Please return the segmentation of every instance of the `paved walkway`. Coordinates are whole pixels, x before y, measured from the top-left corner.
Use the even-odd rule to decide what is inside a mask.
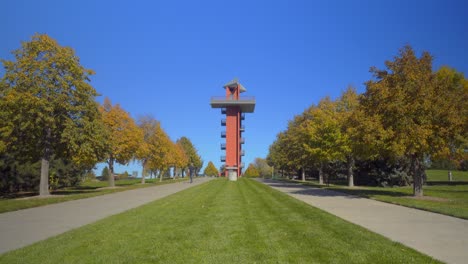
[[[298,184],[275,181],[264,179],[258,179],[259,181],[291,196],[360,226],[417,250],[447,263],[468,263],[468,220],[461,219],[429,212],[358,197],[332,191]]]
[[[143,188],[77,200],[60,203],[39,207],[4,213],[0,214],[0,254],[5,252],[23,247],[44,239],[51,237],[96,221],[112,215],[117,214],[142,205],[188,188],[211,180],[213,178],[196,178],[192,184],[188,182],[183,182]]]

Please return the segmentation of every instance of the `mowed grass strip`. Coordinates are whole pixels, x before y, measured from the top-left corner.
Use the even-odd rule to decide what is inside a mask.
[[[161,182],[157,179],[146,180],[146,184],[142,184],[140,179],[119,180],[115,182],[116,188],[104,188],[108,186],[108,182],[104,181],[96,182],[87,182],[83,183],[79,186],[60,189],[51,192],[52,195],[44,198],[36,197],[31,197],[35,193],[28,193],[24,195],[16,195],[22,198],[15,197],[11,198],[0,198],[0,213],[42,206],[51,204],[86,198],[123,191],[160,185],[179,182],[188,180],[186,178],[179,179],[168,179]]]
[[[249,179],[243,179],[237,182],[230,182],[224,179],[217,179],[120,214],[32,245],[0,256],[0,263],[431,263],[436,261],[429,257],[409,248],[294,199],[269,187]]]
[[[442,176],[447,177],[447,170],[427,170],[428,183],[423,187],[424,193],[424,197],[420,198],[413,197],[413,191],[412,186],[398,187],[372,187],[358,186],[350,188],[342,185],[318,185],[318,181],[309,181],[305,182],[299,181],[293,181],[300,183],[316,187],[328,189],[353,195],[404,206],[456,217],[464,219],[468,219],[468,172],[464,171],[454,171],[453,174],[457,181],[450,182],[444,181]]]

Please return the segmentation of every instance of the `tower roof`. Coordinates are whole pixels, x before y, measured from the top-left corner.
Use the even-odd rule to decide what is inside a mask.
[[[237,87],[239,88],[239,92],[242,93],[242,92],[246,92],[246,90],[244,86],[243,86],[239,83],[237,78],[235,79],[234,79],[223,86],[223,88],[237,88]]]

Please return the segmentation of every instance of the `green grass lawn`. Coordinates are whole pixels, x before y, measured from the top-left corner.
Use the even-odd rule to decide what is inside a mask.
[[[420,199],[416,199],[412,197],[413,190],[411,186],[403,187],[365,187],[361,186],[350,188],[340,185],[320,186],[315,182],[307,182],[306,184],[333,190],[386,202],[448,215],[466,219],[468,219],[468,172],[457,171],[453,171],[456,181],[450,182],[447,181],[447,171],[441,170],[427,170],[428,183],[423,188],[425,198]]]
[[[109,186],[107,181],[98,182],[83,182],[80,186],[68,188],[60,189],[52,192],[53,195],[58,195],[55,197],[53,196],[45,198],[39,198],[19,199],[18,197],[10,198],[0,198],[0,213],[41,206],[56,203],[79,199],[87,198],[111,193],[134,189],[141,188],[187,180],[187,178],[174,180],[170,179],[159,182],[159,179],[154,179],[146,180],[146,184],[140,184],[141,180],[139,179],[127,179],[115,181],[117,188],[103,189],[98,189]],[[26,198],[29,196],[34,195],[34,193],[26,193],[28,194],[17,195],[21,198]]]
[[[426,171],[427,177],[429,182],[448,182],[448,171],[446,170],[428,170]],[[464,182],[468,182],[468,171],[452,171],[453,182],[457,182],[459,181]]]
[[[145,205],[15,251],[0,255],[0,263],[425,263],[438,262],[431,258],[402,245],[301,202],[260,183],[249,179],[242,179],[236,182],[230,182],[225,179],[217,179]]]

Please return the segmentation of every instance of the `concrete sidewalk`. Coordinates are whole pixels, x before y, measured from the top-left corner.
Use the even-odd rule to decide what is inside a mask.
[[[332,191],[298,184],[262,179],[257,180],[261,182],[300,200],[374,232],[412,248],[437,259],[449,263],[468,263],[468,220],[448,216],[391,204]]]
[[[117,214],[183,190],[188,188],[211,180],[212,178],[204,177],[206,178],[196,178],[192,184],[187,181],[137,189],[83,199],[65,202],[0,214],[0,254],[5,252],[23,247],[44,239],[51,237],[96,221],[112,215]]]

